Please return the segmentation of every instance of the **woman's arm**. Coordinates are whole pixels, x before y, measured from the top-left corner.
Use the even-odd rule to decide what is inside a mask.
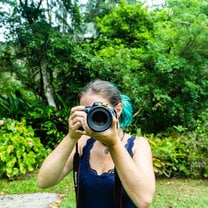
[[[42,165],[39,172],[38,179],[38,186],[42,188],[47,188],[56,185],[66,174],[72,170],[72,163],[73,157],[74,147],[76,143],[76,140],[71,140],[68,133],[65,138],[62,141],[52,152],[45,160]]]
[[[82,106],[78,106],[71,109],[70,115],[68,123],[69,123],[69,131],[65,138],[60,143],[45,160],[42,165],[39,172],[38,179],[38,186],[42,188],[45,188],[53,186],[59,182],[63,177],[73,169],[73,158],[75,150],[75,145],[82,135],[82,134],[83,133],[78,130],[81,126],[82,121],[85,117],[86,116],[84,112],[83,111],[84,107]]]
[[[130,197],[137,207],[142,208],[148,207],[152,201],[155,189],[155,179],[152,162],[152,156],[149,144],[147,140],[142,137],[140,137],[135,140],[134,149],[133,159],[126,150],[122,143],[118,140],[118,142],[112,146],[109,146],[109,150],[112,158],[114,162],[120,179],[124,188]]]

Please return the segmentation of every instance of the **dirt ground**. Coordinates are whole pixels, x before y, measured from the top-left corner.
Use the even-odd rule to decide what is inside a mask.
[[[26,194],[4,195],[0,195],[0,208],[55,208],[59,207],[60,204],[62,200],[62,196],[54,193],[35,193],[33,194]]]

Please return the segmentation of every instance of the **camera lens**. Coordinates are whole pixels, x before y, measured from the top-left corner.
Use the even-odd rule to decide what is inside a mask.
[[[93,131],[100,132],[107,130],[112,124],[112,112],[110,112],[110,110],[105,107],[99,106],[95,107],[93,107],[88,113],[87,118],[87,122],[89,126]]]
[[[98,126],[102,126],[107,122],[108,118],[107,114],[101,111],[96,111],[98,112],[94,112],[94,114],[92,116],[92,120],[94,124]]]

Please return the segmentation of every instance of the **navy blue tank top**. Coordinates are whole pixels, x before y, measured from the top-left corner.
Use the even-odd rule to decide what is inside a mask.
[[[77,208],[114,208],[114,170],[98,175],[96,171],[90,168],[89,158],[90,156],[90,151],[92,148],[95,141],[94,139],[90,138],[87,142],[86,146],[83,149],[83,153],[81,157],[80,165],[79,182],[79,192]],[[122,208],[136,208],[136,207],[130,199],[124,190],[123,189],[122,198]],[[134,144],[135,137],[130,137],[127,142],[125,146],[125,147],[131,156],[132,157],[133,156],[132,149],[132,148]]]

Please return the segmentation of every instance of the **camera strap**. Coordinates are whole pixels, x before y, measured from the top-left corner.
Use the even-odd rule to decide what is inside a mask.
[[[76,149],[73,160],[73,174],[74,186],[75,190],[76,202],[76,207],[77,205],[79,194],[79,181],[80,165],[80,158],[78,150],[78,141],[76,144]]]
[[[77,207],[79,195],[79,182],[80,164],[80,158],[78,150],[78,141],[76,144],[76,149],[73,160],[73,176],[75,192],[76,200],[76,207]],[[115,176],[114,189],[114,200],[115,208],[122,208],[122,185],[119,177],[117,173],[116,169],[114,169]]]
[[[120,179],[116,170],[115,168],[114,170],[115,177],[114,188],[114,200],[115,208],[122,208],[122,185]]]

